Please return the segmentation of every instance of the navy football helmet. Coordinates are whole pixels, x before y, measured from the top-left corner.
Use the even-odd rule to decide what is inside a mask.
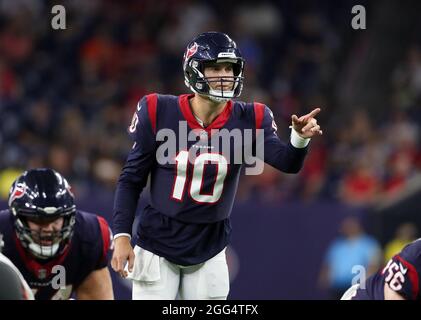
[[[23,173],[12,185],[9,195],[9,206],[14,218],[14,226],[19,239],[23,246],[32,254],[36,257],[42,259],[46,259],[54,257],[63,252],[72,237],[75,223],[76,207],[74,203],[74,198],[69,185],[65,178],[57,172],[51,169],[33,169]],[[28,224],[28,220],[40,225],[51,223],[61,217],[63,218],[63,227],[59,230],[45,233],[45,232],[31,230]]]
[[[183,57],[183,67],[185,82],[186,86],[194,92],[206,96],[215,101],[222,102],[240,96],[243,86],[243,74],[245,62],[235,42],[226,34],[219,32],[206,32],[199,35],[189,43]],[[226,62],[233,64],[234,77],[223,77],[223,82],[228,82],[232,82],[232,90],[228,91],[211,89],[210,82],[222,82],[221,77],[204,77],[204,67],[208,63],[224,63]]]

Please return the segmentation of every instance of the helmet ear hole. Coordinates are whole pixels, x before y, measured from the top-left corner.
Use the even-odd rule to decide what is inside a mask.
[[[234,76],[240,76],[242,74],[243,70],[242,63],[240,62],[241,63],[236,62],[238,63],[233,63],[233,66]]]

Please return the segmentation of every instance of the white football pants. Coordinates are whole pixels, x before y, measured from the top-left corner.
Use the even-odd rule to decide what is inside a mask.
[[[225,249],[212,258],[201,264],[186,267],[175,264],[136,245],[134,251],[135,255],[135,259],[133,271],[129,274],[128,278],[132,279],[132,300],[173,300],[177,299],[192,300],[226,300],[229,292],[229,278],[228,267],[226,262]]]

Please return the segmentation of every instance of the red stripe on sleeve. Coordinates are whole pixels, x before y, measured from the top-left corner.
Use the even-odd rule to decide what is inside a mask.
[[[109,229],[108,224],[104,218],[99,216],[97,216],[97,217],[99,224],[103,242],[103,252],[102,259],[106,259],[107,253],[110,246],[110,233]]]
[[[263,104],[255,102],[254,103],[255,121],[256,129],[260,129],[263,120],[265,107],[264,104]]]
[[[156,119],[157,99],[157,94],[151,94],[146,96],[146,100],[147,104],[148,112],[152,127],[154,133],[156,133]]]
[[[419,289],[419,279],[418,274],[415,267],[410,263],[405,260],[399,256],[396,256],[408,270],[408,275],[412,285],[412,299],[416,299],[417,295],[418,297]]]

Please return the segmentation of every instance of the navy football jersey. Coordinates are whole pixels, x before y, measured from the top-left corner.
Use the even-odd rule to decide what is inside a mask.
[[[263,131],[264,153],[261,157],[267,163],[284,172],[297,173],[302,166],[308,148],[294,148],[290,142],[284,143],[279,139],[271,110],[263,104],[228,101],[225,108],[209,126],[204,127],[198,122],[191,110],[189,100],[195,95],[189,94],[178,96],[152,94],[144,97],[138,104],[129,131],[134,143],[120,176],[116,191],[113,229],[115,233],[131,233],[139,195],[145,186],[150,175],[150,202],[140,215],[137,241],[138,245],[175,263],[183,265],[191,265],[203,262],[220,252],[229,242],[231,227],[229,218],[234,201],[241,171],[251,150],[257,149],[256,129]],[[222,138],[223,131],[232,133],[236,131],[242,140],[239,144],[231,143],[224,150]],[[251,139],[245,139],[251,131]]]
[[[384,284],[387,283],[391,289],[395,291],[408,300],[421,300],[420,290],[419,292],[420,285],[421,263],[421,238],[404,247],[400,253],[396,255],[389,261],[385,267],[372,276],[367,279],[366,284],[366,289],[358,289],[356,295],[352,300],[384,300]]]
[[[56,300],[69,299],[72,294],[91,272],[106,267],[108,263],[109,251],[111,244],[111,232],[105,219],[96,215],[78,210],[76,213],[76,219],[74,227],[74,233],[69,244],[62,254],[54,258],[46,260],[37,259],[28,252],[22,245],[18,238],[14,228],[14,222],[13,217],[9,210],[0,211],[0,233],[3,233],[4,247],[2,253],[10,259],[19,270],[34,293],[35,299],[40,300],[46,300],[51,299]],[[52,283],[58,283],[53,276],[58,276],[60,271],[52,268],[59,265],[63,266],[65,273],[65,287],[58,289],[54,289]]]

